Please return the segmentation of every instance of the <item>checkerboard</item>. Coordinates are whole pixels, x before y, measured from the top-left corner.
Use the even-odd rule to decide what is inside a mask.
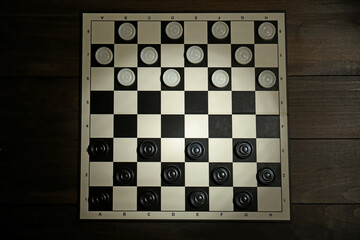
[[[84,219],[204,220],[290,220],[286,83],[285,20],[284,13],[148,13],[90,14],[83,14],[81,158],[80,217]],[[176,70],[180,77],[180,82],[175,86],[168,86],[164,81],[164,74],[168,69]],[[194,64],[185,55],[193,45],[201,48],[203,55],[200,63]],[[245,64],[241,64],[235,59],[236,50],[243,46],[251,51],[251,59]],[[213,80],[214,73],[222,69],[229,79],[225,87],[216,87]],[[263,23],[270,24],[276,29],[271,39],[263,39],[258,30]],[[167,25],[173,22],[180,24],[181,36],[176,39],[170,38],[166,32]],[[142,53],[147,46],[155,49],[157,56],[155,63],[147,64],[142,57]],[[269,87],[264,87],[258,78],[265,71],[271,71],[276,81]],[[218,22],[227,26],[227,36],[221,39],[214,36],[213,25]],[[124,40],[118,30],[125,23],[132,24],[133,38]],[[119,73],[123,68],[133,73],[131,85],[122,84],[119,80]],[[105,48],[109,53],[106,63],[99,61],[98,54],[100,48]],[[248,153],[245,157],[237,152],[239,148]],[[202,152],[196,158],[188,151]],[[262,181],[262,177],[271,177],[271,182]],[[201,147],[189,149],[192,143]],[[144,156],[143,151],[152,153]]]

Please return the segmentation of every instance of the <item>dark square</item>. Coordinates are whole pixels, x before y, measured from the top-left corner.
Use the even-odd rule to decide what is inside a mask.
[[[118,82],[117,76],[120,70],[125,69],[123,68],[115,68],[114,71],[114,89],[117,90],[127,90],[125,91],[133,90],[137,90],[137,80],[138,76],[137,72],[137,68],[128,68],[133,71],[135,75],[135,80],[133,84],[129,86],[124,86]]]
[[[165,84],[163,80],[163,75],[165,72],[166,71],[170,69],[170,68],[161,68],[161,89],[163,90],[167,90],[172,91],[170,90],[177,91],[183,91],[184,89],[184,68],[171,68],[172,69],[176,70],[179,73],[180,77],[180,81],[178,85],[174,87],[170,87]]]
[[[89,200],[88,198],[89,204],[89,211],[112,211],[113,203],[113,188],[111,187],[89,187]],[[106,201],[102,202],[101,201],[102,197],[103,199],[105,196]]]
[[[231,47],[231,52],[232,60],[231,58],[232,67],[254,67],[255,58],[254,45],[252,44],[232,44]],[[238,48],[240,48],[241,47],[246,47],[250,49],[252,53],[252,57],[251,61],[247,64],[244,64],[244,65],[237,62],[235,58],[235,53]]]
[[[137,137],[137,115],[114,115],[114,137]]]
[[[161,175],[162,173],[161,180],[161,185],[164,186],[184,186],[185,184],[185,172],[184,163],[166,163],[162,162],[161,165]],[[174,182],[167,182],[164,176],[165,173],[164,170],[169,167],[173,167],[173,166],[177,167],[180,171],[180,176],[178,180]]]
[[[162,115],[161,118],[161,136],[165,138],[183,138],[184,136],[184,115]]]
[[[232,113],[235,114],[255,114],[255,92],[253,91],[233,91],[232,94]]]
[[[160,67],[161,61],[161,51],[160,44],[148,44],[150,45],[143,44],[139,44],[138,47],[138,67]],[[157,51],[158,57],[157,61],[154,63],[150,65],[144,63],[141,59],[141,51],[146,47],[152,47]]]
[[[185,190],[186,200],[185,207],[186,211],[209,211],[209,198],[210,200],[209,192],[209,188],[207,187],[186,187]],[[207,194],[207,201],[202,207],[198,208],[194,207],[191,203],[190,201],[190,197],[193,192],[197,191],[200,190],[201,190]]]
[[[207,67],[208,62],[207,51],[207,45],[205,44],[185,44],[184,59],[185,57],[185,67]],[[186,56],[187,50],[192,46],[196,46],[200,47],[203,50],[204,56],[203,60],[199,63],[198,64],[194,64],[188,61],[188,60]]]
[[[232,136],[232,116],[230,115],[210,115],[209,118],[209,137],[212,138],[231,138]]]
[[[139,138],[137,141],[137,161],[140,162],[160,162],[161,160],[161,139],[159,138]],[[140,153],[140,146],[143,142],[147,142],[145,141],[149,141],[155,144],[157,149],[156,153],[152,156],[148,158],[146,158],[142,157]]]
[[[268,43],[273,44],[278,42],[278,28],[277,21],[256,21],[255,20],[254,25],[255,43]],[[265,22],[269,22],[271,23],[275,26],[276,32],[274,38],[270,40],[265,40],[260,37],[258,33],[258,29],[261,24]]]
[[[231,69],[229,68],[220,68],[222,69],[216,68],[208,68],[208,89],[214,91],[218,91],[231,90],[231,73]],[[216,87],[212,82],[212,76],[215,71],[217,71],[218,70],[223,70],[227,73],[229,77],[229,81],[227,85],[225,87],[221,88]]]
[[[114,102],[114,92],[112,91],[91,91],[90,98],[90,113],[93,114],[113,114]]]
[[[92,161],[101,161],[112,162],[113,160],[113,139],[111,138],[91,138],[90,141],[90,145],[89,145],[87,150],[89,154],[89,160]],[[99,143],[106,146],[107,150],[105,154],[95,154],[94,150],[95,152],[96,147]]]
[[[168,37],[165,30],[168,23],[173,22],[173,21],[162,21],[161,24],[161,41],[162,43],[171,44],[183,44],[184,42],[184,22],[182,21],[176,21],[174,22],[178,22],[181,25],[183,29],[183,33],[179,39],[172,39]]]
[[[161,188],[159,187],[138,187],[137,190],[137,210],[140,211],[160,211],[161,209]],[[141,194],[148,192],[148,191],[156,193],[157,197],[155,205],[149,208],[146,208],[142,206],[140,202],[140,198]]]
[[[115,37],[115,43],[122,43],[124,44],[129,43],[137,43],[137,41],[138,35],[137,37],[138,29],[137,22],[135,21],[115,21],[114,35]],[[132,24],[135,28],[136,29],[136,33],[135,37],[131,40],[127,41],[128,40],[124,40],[120,37],[118,32],[119,28],[123,23],[128,23]]]
[[[213,24],[217,22],[218,21],[208,21],[208,43],[220,43],[218,44],[226,43],[230,43],[231,29],[230,25],[230,21],[221,21],[227,24],[229,31],[228,35],[223,39],[218,39],[213,36],[212,32],[212,28]]]
[[[91,66],[94,67],[113,67],[114,65],[114,45],[112,44],[92,44],[91,47]],[[98,63],[95,57],[96,51],[102,47],[106,47],[110,49],[112,51],[113,57],[112,61],[108,64],[103,65],[103,64]]]
[[[277,91],[279,90],[279,86],[278,69],[276,68],[255,68],[255,76],[256,82],[255,87],[256,91]],[[265,71],[263,70],[268,70],[272,71],[275,75],[276,77],[276,81],[274,85],[270,88],[264,88],[259,84],[258,79],[259,76],[262,71]]]
[[[138,113],[141,114],[160,114],[161,110],[161,92],[159,91],[139,91],[138,94]]]
[[[113,182],[114,186],[136,186],[137,184],[137,163],[135,162],[114,162],[113,168],[114,170]],[[132,175],[132,179],[128,182],[122,181],[120,175],[120,174],[122,170],[130,171],[130,173],[134,174]]]
[[[233,198],[234,206],[234,211],[239,211],[252,212],[256,212],[257,210],[257,188],[255,187],[235,187],[234,190],[234,200]],[[251,204],[248,207],[244,208],[240,208],[236,206],[235,201],[235,197],[238,193],[242,193],[240,192],[246,192],[250,194],[252,198]]]
[[[218,187],[225,186],[232,186],[233,184],[233,172],[232,163],[210,163],[209,170],[209,175],[210,177],[209,182],[210,186],[220,186]],[[220,184],[215,181],[214,178],[215,178],[214,175],[217,174],[213,171],[218,168],[220,167],[223,167],[227,169],[229,172],[230,173],[229,178],[228,180]]]
[[[256,115],[256,132],[257,138],[280,138],[280,121],[279,116],[260,115]]]
[[[233,162],[256,162],[257,158],[256,151],[256,139],[242,139],[236,138],[238,139],[233,139]],[[236,151],[235,149],[237,144],[243,142],[248,143],[251,145],[252,149],[251,154],[247,157],[245,158],[241,158],[236,155]]]
[[[209,151],[208,144],[208,139],[206,138],[186,138],[185,141],[185,161],[188,162],[208,162],[208,155]],[[196,159],[194,159],[190,158],[186,152],[187,147],[192,143],[200,143],[204,148],[204,152],[202,156]]]
[[[185,94],[185,113],[188,114],[207,114],[208,112],[208,92],[206,91],[186,91]]]
[[[265,185],[261,183],[258,181],[258,186],[278,187],[282,186],[281,185],[281,168],[280,163],[257,163],[257,169],[258,171],[264,168],[269,168],[273,170],[275,174],[275,178],[274,181],[267,185]]]

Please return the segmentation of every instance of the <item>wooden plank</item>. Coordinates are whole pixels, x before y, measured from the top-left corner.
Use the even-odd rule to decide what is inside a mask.
[[[77,206],[72,205],[66,206],[51,206],[46,205],[36,206],[2,205],[1,210],[1,217],[3,229],[2,234],[7,239],[80,239],[142,239],[150,237],[154,239],[199,239],[264,239],[299,239],[360,239],[360,205],[345,206],[341,205],[295,205],[292,209],[292,222],[273,223],[269,222],[265,223],[227,222],[173,222],[169,221],[157,222],[150,222],[138,221],[134,222],[104,221],[78,221]]]

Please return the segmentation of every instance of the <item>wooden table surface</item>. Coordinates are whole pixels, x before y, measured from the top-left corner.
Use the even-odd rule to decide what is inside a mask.
[[[174,0],[170,1],[152,0],[108,0],[98,1],[92,0],[54,1],[34,0],[2,0],[0,4],[0,112],[0,171],[1,235],[8,239],[138,239],[145,238],[168,239],[259,239],[265,237],[271,239],[360,239],[360,13],[360,2],[356,0],[339,1],[335,0],[272,1],[200,0]],[[125,12],[129,11],[144,12],[221,11],[254,11],[259,10],[286,10],[287,23],[288,89],[292,222],[282,223],[210,222],[118,222],[80,221],[78,214],[79,132],[79,120],[81,21],[81,12]]]

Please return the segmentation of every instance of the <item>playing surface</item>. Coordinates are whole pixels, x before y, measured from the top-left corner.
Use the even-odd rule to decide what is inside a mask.
[[[289,220],[289,193],[286,82],[285,22],[283,13],[239,13],[233,14],[214,13],[210,14],[83,14],[82,120],[81,171],[81,192],[80,196],[81,218],[108,219],[164,219]]]

